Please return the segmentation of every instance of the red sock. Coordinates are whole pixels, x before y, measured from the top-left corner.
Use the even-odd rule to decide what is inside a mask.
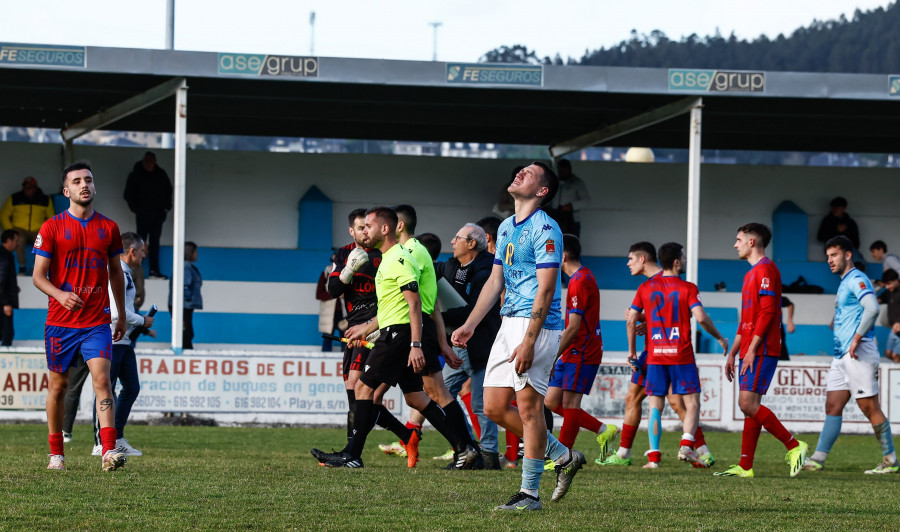
[[[116,437],[117,435],[115,427],[102,427],[99,432],[102,448],[102,454],[105,454],[106,452],[115,448]]]
[[[64,449],[63,436],[62,432],[49,434],[48,440],[50,448],[51,454],[56,455],[64,455]]]
[[[478,419],[472,408],[471,403],[471,393],[458,396],[462,399],[468,413],[470,422],[475,432],[476,437],[480,440],[480,427]]]
[[[505,456],[509,461],[514,462],[518,459],[518,453],[519,445],[521,440],[514,434],[509,431],[506,431],[506,451]]]
[[[638,427],[633,425],[623,424],[622,429],[620,446],[625,449],[631,449]]]
[[[746,470],[752,469],[755,453],[762,427],[753,417],[746,417],[744,423],[744,428],[742,434],[741,456],[739,466]]]
[[[603,423],[582,409],[577,409],[579,426],[584,428],[589,431],[594,433],[598,433]]]
[[[561,403],[552,411],[555,413],[560,416],[564,417],[564,410]]]
[[[706,444],[702,429],[699,424],[694,435],[695,439],[693,447],[695,448],[700,447]]]
[[[560,432],[559,441],[566,447],[570,449],[572,448],[577,437],[580,428],[578,422],[578,409],[563,409],[563,423]]]
[[[422,425],[411,423],[413,422],[407,421],[405,425],[406,428],[413,429],[421,429]]]
[[[785,445],[788,450],[798,446],[800,444],[787,429],[782,424],[771,410],[761,404],[754,418],[758,423]]]
[[[680,446],[686,446],[692,449],[696,448],[695,447],[695,441],[688,440],[686,439],[682,439],[680,443]]]
[[[652,462],[659,463],[661,458],[661,451],[649,451],[647,454],[649,462]]]

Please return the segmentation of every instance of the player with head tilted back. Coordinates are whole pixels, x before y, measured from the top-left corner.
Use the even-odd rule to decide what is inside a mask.
[[[92,171],[87,163],[76,163],[67,167],[62,174],[63,194],[70,199],[70,208],[42,224],[34,245],[35,263],[33,275],[33,284],[50,298],[45,330],[46,353],[49,372],[49,385],[46,405],[51,453],[48,469],[65,469],[62,428],[63,403],[68,383],[67,372],[75,356],[82,356],[90,371],[94,388],[102,449],[102,469],[107,472],[125,465],[125,454],[115,448],[116,434],[114,419],[115,404],[110,379],[112,341],[122,339],[126,329],[124,301],[124,278],[121,263],[117,258],[124,250],[117,224],[94,210],[92,203],[96,193]],[[113,331],[110,327],[110,305],[108,287],[112,290],[118,314]]]
[[[682,438],[678,455],[681,461],[703,466],[695,450],[695,432],[699,424],[699,406],[700,380],[692,346],[690,322],[692,315],[702,327],[714,337],[727,353],[729,343],[718,331],[704,310],[700,300],[697,286],[678,277],[685,271],[686,259],[682,245],[671,242],[661,246],[658,255],[663,270],[661,274],[647,280],[639,288],[630,309],[626,327],[629,347],[629,358],[633,364],[637,364],[636,339],[636,325],[640,315],[646,311],[647,359],[646,393],[650,398],[650,418],[648,432],[650,443],[648,468],[658,468],[660,459],[661,415],[664,405],[664,397],[670,393],[682,396],[685,407]]]
[[[634,370],[627,394],[620,446],[617,451],[604,460],[598,459],[594,462],[603,465],[628,466],[632,464],[631,449],[635,436],[640,425],[642,414],[642,403],[646,397],[647,355],[646,347],[633,365]],[[651,242],[642,241],[632,245],[629,250],[627,266],[632,277],[642,275],[652,280],[663,272],[658,264],[656,249]],[[716,462],[706,443],[702,427],[698,424],[694,436],[694,447],[699,461],[692,465],[702,468],[709,467]],[[684,423],[686,411],[683,396],[669,392],[667,398],[670,406]],[[644,326],[640,324],[636,330],[637,334],[643,334]],[[646,322],[644,314],[638,317],[639,322]],[[630,307],[625,312],[626,321],[630,312]],[[648,463],[645,467],[655,468]]]
[[[557,486],[551,500],[558,501],[565,495],[575,475],[585,462],[583,453],[565,447],[548,432],[543,412],[549,377],[559,346],[562,331],[560,265],[562,258],[562,234],[557,223],[539,208],[552,199],[559,185],[558,178],[546,164],[535,162],[519,171],[507,189],[515,200],[515,214],[503,222],[498,230],[498,240],[492,273],[467,321],[453,333],[452,340],[456,346],[465,346],[475,329],[505,288],[506,294],[501,310],[502,324],[489,356],[484,384],[485,412],[495,422],[524,439],[525,445],[521,489],[506,504],[496,507],[501,510],[538,510],[542,508],[538,489],[546,455],[556,462]],[[510,405],[514,398],[517,402],[517,408]]]
[[[739,227],[734,247],[740,258],[748,261],[752,266],[750,271],[745,275],[742,290],[742,305],[739,328],[725,366],[726,377],[731,383],[735,375],[735,356],[740,355],[739,370],[740,389],[738,403],[741,410],[745,415],[740,462],[721,472],[713,473],[718,476],[753,477],[753,461],[762,427],[782,442],[788,450],[785,460],[789,464],[791,478],[798,475],[805,460],[808,446],[805,442],[799,441],[786,429],[771,410],[761,404],[761,398],[767,391],[774,375],[781,352],[781,296],[782,284],[779,270],[765,254],[765,249],[771,239],[771,231],[764,224],[750,223]]]

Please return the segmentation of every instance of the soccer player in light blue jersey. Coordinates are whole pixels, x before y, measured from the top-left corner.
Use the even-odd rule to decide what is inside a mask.
[[[852,397],[872,425],[882,450],[883,461],[865,474],[897,473],[899,468],[894,447],[890,424],[880,407],[878,374],[879,370],[879,355],[873,331],[879,308],[873,288],[867,276],[854,267],[852,260],[853,245],[845,236],[837,236],[827,242],[825,248],[827,261],[831,271],[841,277],[836,299],[834,322],[834,358],[829,372],[826,390],[826,420],[819,438],[815,453],[804,462],[803,470],[815,471],[823,469],[827,456],[840,433],[843,409]]]
[[[464,348],[478,324],[494,304],[505,287],[506,293],[501,311],[502,323],[489,357],[484,383],[484,410],[490,419],[525,440],[521,490],[505,504],[495,508],[501,510],[538,510],[542,507],[538,491],[545,455],[556,462],[557,485],[551,500],[558,501],[565,495],[575,474],[586,463],[583,453],[565,447],[548,432],[543,414],[543,407],[551,369],[558,351],[562,332],[560,265],[563,251],[562,234],[557,223],[540,208],[552,199],[558,187],[558,178],[547,165],[535,162],[519,171],[508,188],[515,202],[515,214],[500,224],[492,273],[467,321],[453,333],[453,344]],[[509,405],[515,398],[518,408]]]

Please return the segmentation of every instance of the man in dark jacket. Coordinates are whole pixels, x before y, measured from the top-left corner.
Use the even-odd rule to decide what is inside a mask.
[[[2,305],[2,317],[0,323],[0,346],[11,346],[14,334],[13,321],[13,309],[18,307],[18,295],[19,289],[17,285],[15,260],[13,254],[19,243],[20,239],[18,232],[12,229],[7,229],[0,234],[0,273],[0,305]]]
[[[167,278],[160,273],[159,260],[160,235],[167,213],[172,207],[172,198],[173,190],[171,182],[166,172],[157,165],[155,153],[147,151],[142,160],[137,162],[127,179],[124,196],[130,210],[135,213],[136,218],[137,232],[145,242],[149,243],[149,262],[150,269],[148,277],[153,278]]]
[[[448,331],[460,326],[465,322],[476,303],[484,285],[490,276],[493,266],[493,256],[485,250],[487,244],[484,230],[477,225],[469,223],[459,229],[452,240],[453,256],[448,261],[435,263],[435,269],[438,279],[445,278],[467,304],[443,311],[442,315]],[[463,360],[463,366],[457,371],[445,365],[444,378],[451,395],[456,396],[465,381],[471,378],[472,409],[476,413],[481,430],[480,440],[487,469],[499,469],[499,460],[497,434],[497,425],[483,414],[483,384],[486,366],[490,352],[500,326],[499,300],[477,327],[466,348],[454,348],[455,353]]]

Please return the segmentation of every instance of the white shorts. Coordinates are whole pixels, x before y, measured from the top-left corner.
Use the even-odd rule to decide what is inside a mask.
[[[489,356],[484,381],[484,387],[505,387],[512,388],[517,392],[523,389],[529,384],[542,395],[546,395],[550,374],[560,343],[562,330],[541,329],[535,344],[532,367],[522,375],[515,372],[515,362],[510,362],[509,359],[514,349],[520,345],[525,337],[530,319],[518,317],[504,317]]]
[[[860,399],[878,395],[880,390],[878,378],[880,357],[875,341],[861,341],[858,345],[856,352],[858,359],[854,359],[845,353],[843,357],[833,359],[828,376],[826,391],[837,391],[846,390],[850,392],[853,399]]]

